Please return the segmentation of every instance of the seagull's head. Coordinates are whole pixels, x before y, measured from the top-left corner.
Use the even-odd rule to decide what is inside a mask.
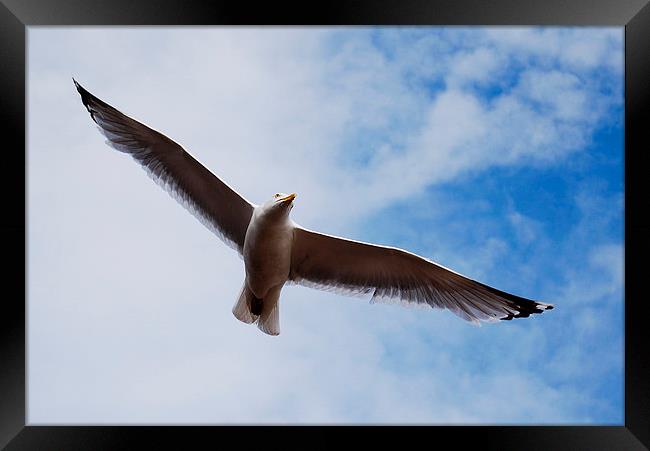
[[[297,197],[296,193],[289,194],[283,193],[275,193],[264,205],[264,209],[268,214],[281,216],[283,215],[287,215],[293,207],[293,200]]]

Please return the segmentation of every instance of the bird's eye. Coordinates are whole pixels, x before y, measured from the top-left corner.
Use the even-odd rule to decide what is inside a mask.
[[[280,193],[277,193],[273,196],[276,198],[280,197],[281,196]]]

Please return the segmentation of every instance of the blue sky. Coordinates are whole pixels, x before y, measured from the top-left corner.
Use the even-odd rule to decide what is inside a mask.
[[[33,424],[90,423],[276,423],[623,424],[623,28],[615,28],[239,28],[30,28],[28,35],[28,209],[28,419]],[[106,146],[79,101],[70,76],[101,98],[171,137],[250,200],[261,202],[277,191],[299,192],[292,218],[306,227],[362,240],[403,247],[498,288],[556,305],[556,309],[533,318],[474,327],[445,311],[378,304],[294,286],[282,290],[281,335],[272,339],[238,322],[230,312],[244,276],[241,260],[145,176],[133,161]]]

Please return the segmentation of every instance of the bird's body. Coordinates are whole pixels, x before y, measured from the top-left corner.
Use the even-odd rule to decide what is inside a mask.
[[[293,223],[283,209],[275,211],[268,203],[255,208],[246,232],[243,249],[243,255],[245,267],[245,279],[240,297],[233,310],[234,315],[243,322],[249,323],[257,321],[261,329],[272,335],[279,334],[279,296],[282,288],[289,278],[294,229]]]
[[[388,299],[446,309],[471,322],[505,320],[524,317],[553,308],[551,304],[537,302],[504,292],[466,277],[418,255],[400,249],[345,239],[305,229],[293,222],[289,216],[296,194],[277,193],[260,206],[248,201],[204,167],[179,145],[168,137],[127,116],[89,93],[75,81],[76,86],[84,104],[112,147],[131,156],[147,170],[148,174],[220,238],[243,256],[246,276],[239,296],[233,308],[233,314],[244,323],[257,323],[260,330],[270,335],[279,335],[279,300],[283,286],[288,282],[347,293],[371,293],[373,301]]]
[[[263,299],[269,290],[278,285],[283,285],[289,278],[294,227],[292,221],[285,215],[273,216],[264,211],[263,205],[256,207],[247,230],[244,245],[244,250],[243,254],[246,274],[246,285],[257,298]]]

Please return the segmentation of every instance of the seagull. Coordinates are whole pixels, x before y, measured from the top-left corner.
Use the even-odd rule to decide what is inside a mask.
[[[163,134],[124,114],[87,91],[73,78],[74,83],[84,105],[111,147],[119,151],[128,154],[146,170],[149,176],[214,233],[243,257],[245,269],[245,280],[232,312],[237,319],[248,324],[256,324],[261,331],[269,335],[280,335],[279,298],[284,284],[295,284],[353,295],[372,295],[371,303],[381,301],[448,309],[465,320],[477,324],[525,317],[552,309],[553,305],[530,300],[505,292],[471,279],[428,259],[402,249],[361,242],[321,233],[302,227],[291,220],[289,215],[297,195],[278,192],[259,205],[249,202],[195,159],[181,146]]]

